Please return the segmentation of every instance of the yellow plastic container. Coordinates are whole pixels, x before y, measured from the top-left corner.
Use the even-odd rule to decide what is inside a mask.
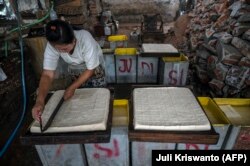
[[[112,35],[108,37],[108,41],[111,42],[123,41],[127,41],[128,39],[129,38],[125,35]]]
[[[212,124],[217,126],[221,125],[230,124],[230,122],[225,115],[221,110],[219,107],[211,98],[207,97],[198,97],[198,100],[200,104],[204,110],[208,118]]]
[[[188,61],[188,57],[183,54],[179,55],[181,56],[175,57],[164,57],[162,58],[164,62],[175,62],[184,61]]]
[[[187,75],[188,75],[189,63],[188,57],[183,54],[182,54],[178,57],[165,57],[161,58],[160,62],[159,73],[159,83],[167,86],[184,86],[186,85]]]
[[[115,51],[115,55],[119,55],[117,56],[122,55],[137,55],[137,49],[135,48],[116,48]]]
[[[242,98],[214,98],[215,103],[216,103],[227,117],[231,123],[233,127],[230,136],[228,137],[228,141],[226,145],[226,149],[240,149],[249,150],[250,148],[249,140],[250,122],[250,98],[240,99]]]
[[[178,144],[177,150],[195,150],[193,149],[200,150],[220,150],[225,148],[225,145],[227,141],[227,137],[230,133],[231,132],[230,127],[231,125],[229,121],[220,109],[212,99],[208,97],[198,97],[198,100],[203,109],[212,125],[215,132],[219,134],[219,138],[217,143],[215,144],[192,144],[184,143]]]
[[[129,105],[128,100],[124,99],[120,99],[118,100],[114,100],[113,103],[113,112],[112,125],[115,126],[128,126],[129,120]]]
[[[229,98],[214,98],[215,103],[217,104],[227,117],[232,124],[235,125],[246,126],[250,126],[250,99]]]
[[[109,36],[108,39],[108,40],[110,44],[110,49],[114,49],[113,50],[117,48],[127,48],[127,43],[128,37],[125,35],[111,35],[113,36]]]

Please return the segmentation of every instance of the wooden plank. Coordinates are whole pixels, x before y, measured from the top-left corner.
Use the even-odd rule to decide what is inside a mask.
[[[95,143],[107,143],[110,141],[111,131],[112,121],[113,103],[113,99],[110,99],[109,109],[109,113],[107,121],[107,129],[104,131],[100,131],[82,132],[62,133],[46,133],[48,134],[42,133],[31,133],[30,131],[30,127],[25,131],[21,133],[20,140],[22,145],[34,145],[55,144],[74,144]]]
[[[129,134],[128,134],[130,141],[150,142],[157,142],[176,143],[186,143],[205,144],[216,144],[218,140],[219,136],[216,132],[212,131],[204,132],[183,132],[175,131],[177,132],[171,131],[164,131],[138,130],[134,130],[130,125],[129,130]]]
[[[180,53],[155,53],[157,52],[153,53],[148,53],[142,52],[139,54],[143,57],[176,57],[180,56]]]
[[[109,142],[110,136],[110,132],[106,132],[97,131],[93,132],[78,133],[64,134],[51,134],[47,135],[31,134],[30,132],[24,133],[26,134],[20,137],[21,143],[21,144],[26,145],[36,145],[55,144],[76,144],[93,143],[97,143],[102,142],[100,143],[105,143]]]

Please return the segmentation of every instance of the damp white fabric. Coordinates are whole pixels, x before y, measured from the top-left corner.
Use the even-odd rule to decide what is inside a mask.
[[[101,130],[106,130],[107,121],[109,112],[110,96],[110,90],[103,88],[84,88],[82,89],[77,89],[73,97],[63,103],[53,120],[52,124],[50,126],[44,133],[72,132],[94,131]],[[64,90],[59,90],[54,93],[46,105],[42,117],[43,125],[45,124],[63,95]],[[40,133],[40,127],[38,122],[34,121],[31,126],[30,131],[33,133]]]
[[[133,94],[133,100],[134,122],[134,128],[144,130],[162,130],[179,131],[177,130],[186,131],[203,131],[211,129],[211,125],[205,113],[192,92],[188,88],[174,87],[164,87],[162,88],[138,88],[134,89]]]
[[[142,48],[143,52],[148,53],[178,53],[178,51],[173,45],[169,44],[142,44]]]

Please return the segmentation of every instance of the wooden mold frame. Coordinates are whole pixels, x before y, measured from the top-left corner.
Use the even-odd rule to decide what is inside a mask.
[[[81,132],[61,133],[31,133],[30,130],[30,126],[24,131],[21,134],[20,138],[21,144],[26,145],[33,145],[54,144],[75,144],[96,143],[107,143],[110,141],[111,133],[112,121],[113,103],[113,99],[111,96],[109,106],[109,112],[107,122],[107,126],[106,130],[102,131],[97,131]]]
[[[149,142],[156,142],[177,143],[185,143],[206,144],[215,144],[218,142],[219,138],[219,134],[215,132],[215,131],[212,125],[211,126],[211,130],[207,131],[165,131],[159,130],[161,131],[151,130],[135,130],[134,127],[133,122],[134,118],[133,113],[133,96],[131,95],[132,96],[129,102],[129,108],[130,106],[129,113],[129,125],[128,136],[130,141]]]

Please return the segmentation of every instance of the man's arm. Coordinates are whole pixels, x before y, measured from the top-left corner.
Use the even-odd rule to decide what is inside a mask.
[[[55,71],[51,70],[43,70],[40,81],[38,91],[38,95],[36,99],[36,102],[33,108],[32,109],[32,114],[33,118],[39,121],[39,117],[40,117],[44,108],[45,103],[45,99],[47,95],[51,85],[54,79],[55,73]]]
[[[66,90],[64,94],[64,99],[66,100],[70,98],[74,95],[75,90],[78,88],[91,77],[93,76],[94,72],[95,69],[91,70],[87,70],[89,69],[86,70],[80,75],[78,79],[73,82]]]

